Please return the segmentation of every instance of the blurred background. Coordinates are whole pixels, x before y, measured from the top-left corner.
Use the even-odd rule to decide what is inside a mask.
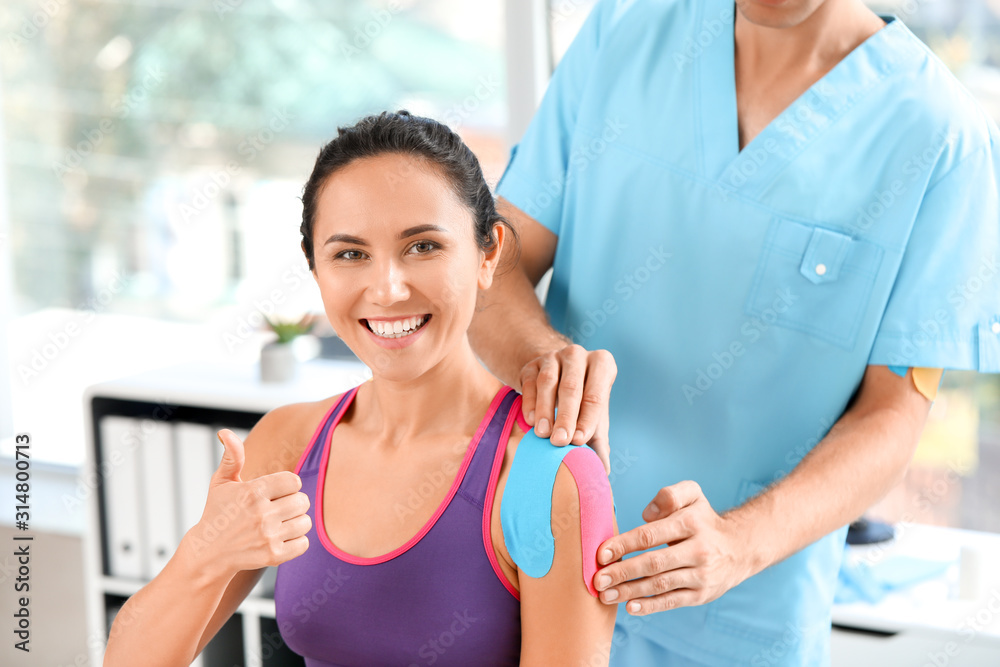
[[[0,456],[10,468],[14,431],[30,431],[34,471],[71,484],[85,460],[83,388],[98,382],[185,362],[256,361],[270,335],[252,314],[266,311],[292,318],[324,309],[299,247],[300,193],[320,146],[344,126],[369,113],[402,108],[439,119],[454,128],[478,155],[490,184],[495,185],[554,68],[594,3],[587,0],[356,0],[319,3],[302,0],[6,0],[0,6],[0,308],[6,324],[0,328]],[[915,461],[903,483],[869,513],[883,519],[1000,533],[1000,378],[948,371]],[[894,13],[934,50],[995,119],[1000,120],[1000,0],[909,0],[868,3],[880,13]],[[33,525],[72,540],[86,530],[85,510],[51,504],[51,510],[37,510]],[[5,485],[0,503],[0,524],[13,516],[13,500]],[[70,569],[65,589],[74,600],[80,577]],[[295,353],[306,360],[319,350],[303,341]]]

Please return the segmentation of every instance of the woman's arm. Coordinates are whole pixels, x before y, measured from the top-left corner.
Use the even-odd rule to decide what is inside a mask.
[[[183,540],[178,550],[156,577],[128,599],[116,616],[110,632],[103,663],[105,667],[126,666],[141,664],[174,667],[190,664],[210,638],[199,640],[224,597],[234,598],[229,589],[245,588],[250,574],[260,576],[259,572],[242,572],[235,577],[214,569],[194,555]],[[241,602],[248,589],[236,603]]]
[[[308,544],[304,534],[312,524],[304,513],[308,507],[308,497],[297,492],[302,482],[291,471],[305,443],[301,442],[302,404],[275,409],[262,418],[248,436],[244,447],[230,432],[224,459],[214,474],[203,518],[185,534],[173,556],[157,576],[127,600],[114,619],[105,653],[104,667],[139,665],[173,667],[189,665],[230,617],[259,580],[266,566],[285,561],[305,551]],[[259,541],[249,525],[269,525],[272,530],[271,542],[281,552],[274,559],[267,549],[256,548],[250,543]],[[237,553],[242,562],[232,559]]]
[[[608,481],[596,456],[590,449],[583,449],[593,460],[589,475],[581,475],[579,467],[575,468],[576,478],[563,460],[556,474],[552,494],[551,526],[555,544],[551,568],[544,576],[536,578],[519,571],[522,628],[521,667],[576,666],[608,666],[617,606],[604,604],[590,591],[587,583],[596,568],[596,549],[601,540],[594,535],[608,534],[607,523],[611,523],[610,534],[618,534]],[[581,511],[583,523],[590,534],[585,537],[581,525]],[[592,567],[584,569],[585,559]]]

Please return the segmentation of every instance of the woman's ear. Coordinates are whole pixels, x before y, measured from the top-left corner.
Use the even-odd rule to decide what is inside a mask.
[[[492,284],[494,274],[501,258],[504,244],[506,231],[505,226],[501,223],[494,223],[493,228],[493,233],[496,239],[496,243],[493,249],[489,252],[485,252],[480,270],[478,285],[480,289],[488,289]]]

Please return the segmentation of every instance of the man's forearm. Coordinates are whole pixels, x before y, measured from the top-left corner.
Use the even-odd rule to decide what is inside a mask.
[[[552,328],[530,281],[521,268],[514,266],[501,275],[497,274],[490,289],[483,294],[469,330],[469,338],[472,349],[489,370],[503,382],[521,392],[520,373],[525,364],[545,353],[562,348],[573,342]]]
[[[727,518],[735,521],[753,548],[748,551],[755,555],[750,576],[789,556],[834,530],[858,518],[902,479],[917,444],[923,423],[915,424],[912,417],[901,411],[885,408],[857,414],[846,413],[819,444],[809,453],[789,475],[743,505],[723,514]]]

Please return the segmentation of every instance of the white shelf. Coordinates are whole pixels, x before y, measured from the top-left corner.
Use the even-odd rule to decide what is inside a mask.
[[[859,602],[833,605],[832,661],[836,665],[946,665],[950,667],[995,667],[1000,664],[1000,580],[1000,561],[992,559],[984,569],[976,593],[965,600],[959,595],[960,553],[963,546],[972,546],[986,553],[1000,554],[1000,535],[982,532],[918,524],[898,524],[894,540],[882,544],[849,547],[845,558],[859,560],[873,566],[884,563],[887,568],[895,557],[908,557],[948,564],[942,575],[888,593],[876,603]]]
[[[225,363],[220,362],[211,364],[193,363],[162,369],[91,386],[86,393],[87,403],[91,396],[98,395],[105,397],[263,413],[280,406],[295,402],[314,401],[335,395],[366,380],[371,374],[362,363],[343,360],[314,359],[299,365],[296,378],[286,383],[264,383],[259,381],[257,364]]]
[[[1000,558],[1000,535],[976,531],[917,524],[896,525],[896,538],[890,542],[874,545],[850,547],[847,557],[862,560],[872,565],[885,562],[897,556],[918,558],[950,564],[943,575],[887,594],[876,604],[860,602],[833,605],[833,622],[838,625],[886,632],[939,633],[957,633],[970,618],[976,620],[975,626],[977,641],[1000,648],[1000,561],[992,560],[984,570],[977,595],[966,599],[959,597],[959,578],[960,552],[963,546],[970,546]]]
[[[127,597],[136,593],[144,586],[146,582],[125,579],[101,574],[98,581],[101,592]],[[251,612],[262,617],[275,619],[275,601],[271,598],[250,595],[239,605],[238,610],[242,612]]]

